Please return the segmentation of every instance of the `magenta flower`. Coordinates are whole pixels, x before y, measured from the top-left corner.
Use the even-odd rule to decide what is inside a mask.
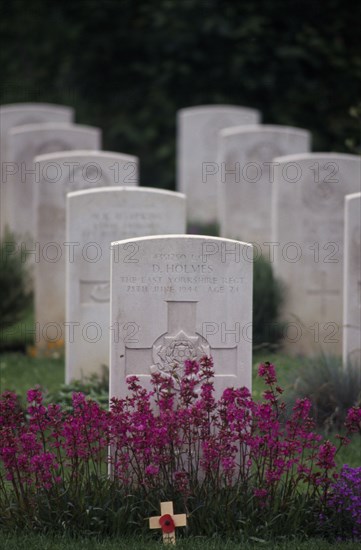
[[[186,360],[183,375],[175,377],[156,372],[152,375],[152,391],[147,391],[134,376],[127,379],[129,394],[123,399],[112,398],[109,412],[81,393],[73,393],[70,413],[57,404],[45,405],[39,388],[29,389],[27,414],[22,413],[16,395],[6,392],[0,396],[0,476],[11,483],[15,496],[22,502],[40,492],[47,491],[77,494],[107,476],[110,465],[113,482],[126,489],[129,495],[141,490],[146,500],[155,490],[181,497],[186,506],[199,501],[199,494],[244,493],[260,514],[273,509],[286,511],[301,494],[325,504],[329,495],[338,493],[335,483],[348,481],[337,477],[335,470],[336,447],[314,431],[310,400],[298,400],[289,415],[284,414],[286,405],[281,399],[282,389],[275,385],[277,381],[275,367],[269,363],[260,364],[259,373],[267,386],[262,400],[255,402],[247,388],[227,388],[220,399],[215,399],[213,361],[204,356],[200,361]],[[361,407],[352,407],[347,416],[346,425],[349,433],[355,433],[360,429]],[[348,506],[359,496],[351,493]],[[340,435],[340,445],[348,443],[348,439]]]

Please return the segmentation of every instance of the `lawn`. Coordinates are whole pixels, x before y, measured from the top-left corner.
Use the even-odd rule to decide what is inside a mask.
[[[64,357],[52,358],[40,358],[30,357],[21,353],[8,352],[0,354],[0,391],[9,390],[14,391],[20,395],[25,396],[28,389],[38,384],[47,391],[56,391],[64,381]]]
[[[54,352],[55,357],[48,357],[42,358],[32,357],[19,352],[4,352],[0,354],[0,391],[8,390],[15,391],[20,395],[24,395],[28,389],[38,384],[45,390],[49,392],[53,392],[57,390],[64,381],[65,377],[64,370],[64,356],[58,352]],[[297,368],[302,364],[301,360],[287,357],[287,355],[261,352],[254,355],[253,364],[253,395],[255,399],[260,398],[265,384],[257,377],[257,368],[260,362],[265,361],[269,361],[274,363],[276,367],[280,385],[286,388],[293,382]]]
[[[73,540],[66,537],[55,537],[32,534],[16,535],[7,535],[3,534],[0,542],[6,550],[155,550],[162,548],[161,535],[158,540],[148,540],[140,538],[110,539],[98,540],[82,538]],[[190,540],[178,538],[176,547],[180,550],[252,550],[266,548],[270,550],[335,550],[360,550],[360,543],[344,542],[330,543],[321,539],[312,539],[308,541],[291,540],[273,543],[264,541],[257,541],[245,543],[233,542],[218,538],[207,539],[194,537]]]
[[[59,349],[50,349],[46,357],[33,357],[33,338],[34,316],[33,311],[29,310],[24,316],[22,321],[4,330],[0,335],[0,391],[9,390],[14,391],[24,397],[27,390],[35,385],[39,384],[45,391],[52,393],[58,390],[65,378],[64,369],[64,355]],[[252,392],[255,399],[260,398],[265,386],[257,375],[257,368],[260,362],[269,361],[275,364],[280,385],[286,389],[294,383],[296,370],[303,364],[301,359],[291,358],[284,354],[264,351],[254,352],[253,361],[253,385]],[[24,354],[26,349],[29,354]]]

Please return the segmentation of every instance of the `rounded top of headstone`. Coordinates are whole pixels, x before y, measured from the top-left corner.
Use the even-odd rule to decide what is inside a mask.
[[[124,194],[130,194],[139,195],[143,194],[148,195],[155,195],[175,198],[186,201],[186,196],[182,193],[162,189],[146,187],[135,187],[125,186],[117,187],[111,186],[113,187],[99,187],[70,192],[67,195],[68,200],[73,200],[78,198],[94,196],[98,194],[105,194],[105,193],[117,195]]]
[[[258,117],[260,114],[258,110],[248,107],[240,106],[236,105],[216,104],[211,104],[207,105],[203,105],[187,107],[178,110],[178,116],[191,116],[215,112],[214,113],[220,112],[235,113],[240,112],[248,114],[253,114]]]
[[[307,137],[310,133],[308,130],[300,128],[280,125],[265,125],[252,124],[246,125],[234,126],[222,129],[220,132],[221,137],[230,137],[235,135],[244,134],[251,134],[259,133],[260,135],[265,134],[296,134],[300,135]]]
[[[351,194],[345,195],[345,202],[348,202],[354,200],[361,199],[361,192],[356,192]]]
[[[52,112],[73,114],[74,110],[72,107],[54,104],[46,103],[16,103],[12,104],[0,105],[0,110],[1,114],[15,112],[20,110],[26,112],[28,111],[33,112],[34,110],[39,111],[50,111]]]
[[[112,247],[121,246],[128,243],[136,241],[140,243],[145,242],[170,240],[174,241],[176,240],[186,242],[187,240],[191,242],[191,241],[208,242],[212,241],[216,243],[223,244],[237,244],[247,248],[252,249],[253,245],[252,244],[232,239],[203,235],[175,234],[169,234],[167,235],[155,235],[143,237],[133,238],[112,242],[111,245]]]
[[[70,158],[80,160],[84,159],[85,163],[91,160],[102,159],[106,160],[107,159],[117,161],[134,163],[138,161],[137,157],[131,155],[120,153],[107,151],[91,150],[73,150],[69,151],[63,151],[39,155],[33,159],[37,162],[62,161]]]
[[[328,160],[329,161],[333,160],[352,161],[361,162],[361,157],[352,154],[335,152],[311,152],[307,153],[301,153],[277,157],[273,159],[274,162],[283,163],[297,162],[308,161]]]
[[[14,127],[9,130],[9,136],[15,136],[21,134],[26,134],[32,132],[37,132],[58,131],[76,132],[80,133],[84,132],[85,133],[93,132],[100,133],[100,129],[96,127],[85,125],[81,125],[69,123],[49,122],[45,122],[43,123],[33,123]]]

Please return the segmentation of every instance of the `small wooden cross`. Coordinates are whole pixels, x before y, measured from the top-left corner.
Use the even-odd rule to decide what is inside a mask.
[[[186,514],[182,514],[174,515],[173,508],[173,501],[167,502],[161,502],[161,516],[158,516],[149,518],[149,529],[162,529],[163,533],[163,542],[166,544],[175,544],[176,541],[175,536],[175,528],[177,527],[186,526],[187,523]]]

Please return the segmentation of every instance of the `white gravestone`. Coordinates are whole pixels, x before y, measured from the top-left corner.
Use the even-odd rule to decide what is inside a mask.
[[[40,181],[42,176],[39,165],[35,165],[34,160],[36,156],[50,153],[77,149],[96,150],[101,148],[101,133],[99,129],[94,127],[67,124],[46,123],[42,124],[32,124],[15,127],[8,132],[8,149],[7,154],[9,161],[14,165],[14,173],[7,178],[6,184],[7,220],[10,229],[22,238],[26,236],[33,241],[35,233],[35,225],[34,214],[36,207],[34,200],[34,193],[35,185]]]
[[[344,269],[343,292],[343,361],[344,366],[347,366],[348,362],[361,366],[361,193],[346,195],[345,202],[345,221],[344,244]]]
[[[66,283],[67,309],[66,321],[69,327],[73,322],[74,338],[66,338],[66,381],[101,372],[101,365],[109,365],[110,307],[110,243],[116,239],[168,233],[184,233],[186,228],[186,200],[183,194],[157,189],[123,187],[125,188],[103,188],[69,193],[67,199],[67,242],[79,242],[74,253],[74,262],[67,262]]]
[[[242,107],[223,105],[206,105],[181,109],[177,115],[177,189],[186,194],[188,203],[188,221],[200,224],[210,224],[218,221],[217,195],[216,181],[208,176],[217,172],[217,147],[218,133],[221,129],[232,126],[237,126],[245,124],[257,124],[260,120],[260,113],[253,109]]]
[[[96,151],[70,151],[43,155],[35,158],[35,163],[41,176],[40,180],[35,186],[35,200],[36,210],[35,215],[37,260],[35,264],[35,318],[38,325],[38,347],[44,346],[47,339],[54,340],[63,333],[65,317],[65,278],[66,266],[72,256],[76,240],[66,240],[66,196],[69,192],[92,188],[113,187],[138,184],[138,159],[132,156],[110,152]],[[86,213],[83,220],[86,224]]]
[[[284,307],[284,318],[288,323],[285,333],[285,347],[292,354],[316,355],[322,352],[328,354],[342,354],[342,288],[343,266],[344,212],[344,195],[360,191],[360,177],[361,159],[352,155],[333,153],[312,153],[276,158],[275,178],[272,213],[273,224],[271,260],[273,255],[276,275],[282,279],[286,288],[286,301]]]
[[[241,242],[217,238],[186,235],[168,236],[155,236],[112,243],[111,274],[111,325],[110,396],[123,397],[127,394],[126,376],[137,375],[144,386],[151,389],[150,376],[152,371],[181,374],[185,359],[200,359],[203,355],[213,356],[215,367],[215,389],[218,399],[226,387],[247,386],[251,391],[252,349],[252,246]]]
[[[14,127],[28,124],[52,122],[61,123],[69,123],[73,121],[74,115],[74,110],[69,107],[49,104],[31,103],[3,105],[0,108],[0,140],[1,144],[0,149],[1,168],[0,205],[0,230],[3,231],[7,222],[6,219],[6,205],[5,188],[2,184],[12,172],[13,168],[7,161],[7,135],[9,130]]]
[[[254,126],[231,128],[221,130],[219,138],[219,147],[218,198],[220,225],[220,235],[224,237],[239,239],[257,244],[257,250],[264,250],[264,243],[269,241],[271,232],[271,201],[274,177],[274,166],[273,159],[279,156],[310,151],[310,133],[304,130],[287,127],[271,125],[254,125]]]

